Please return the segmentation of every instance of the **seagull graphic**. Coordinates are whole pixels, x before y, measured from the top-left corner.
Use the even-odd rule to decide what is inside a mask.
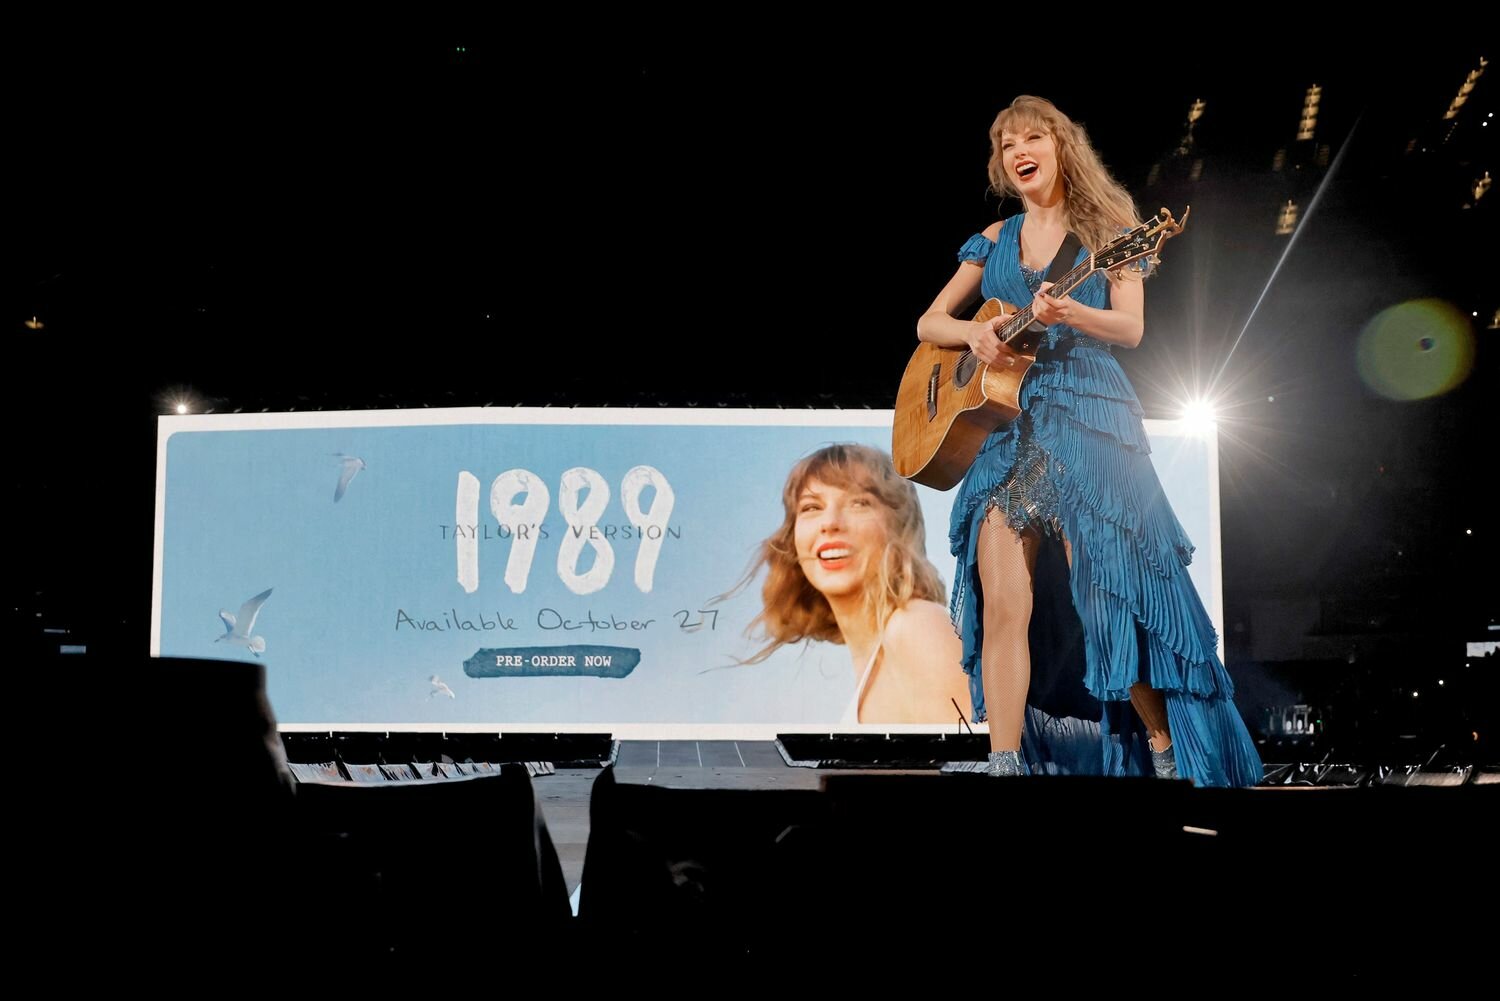
[[[271,594],[273,589],[268,589],[246,601],[239,609],[238,615],[233,615],[221,608],[219,616],[225,627],[225,633],[217,638],[215,642],[228,642],[233,645],[244,647],[257,657],[264,652],[266,646],[264,638],[253,634],[254,625],[261,607]]]
[[[337,502],[342,499],[355,476],[362,470],[366,468],[366,464],[363,459],[341,453],[334,453],[341,461],[341,474],[334,495],[334,501]]]

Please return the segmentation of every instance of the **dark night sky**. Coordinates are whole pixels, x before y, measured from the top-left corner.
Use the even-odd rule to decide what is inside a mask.
[[[84,526],[22,540],[49,615],[98,606],[99,588],[127,588],[133,630],[144,636],[148,595],[154,422],[165,392],[186,387],[222,410],[557,402],[889,406],[921,312],[951,271],[957,245],[998,215],[984,178],[989,121],[1018,92],[1046,95],[1079,121],[1144,209],[1193,203],[1193,222],[1149,287],[1146,344],[1121,356],[1151,416],[1171,416],[1180,387],[1202,387],[1223,366],[1225,569],[1230,618],[1264,598],[1431,594],[1495,545],[1456,534],[1494,516],[1455,485],[1477,481],[1494,416],[1495,333],[1478,321],[1479,365],[1464,387],[1434,402],[1391,404],[1364,390],[1354,370],[1353,341],[1374,312],[1411,296],[1438,295],[1467,310],[1494,311],[1493,201],[1460,213],[1464,176],[1494,167],[1492,132],[1473,125],[1494,102],[1494,67],[1476,89],[1459,144],[1441,148],[1438,118],[1482,53],[1460,41],[1399,56],[1311,42],[1231,56],[1199,43],[1177,60],[1143,46],[1077,54],[1071,64],[1014,46],[992,58],[919,45],[888,49],[799,31],[758,42],[749,31],[669,47],[653,25],[579,36],[488,35],[448,45],[198,41],[81,48],[43,39],[12,62],[11,189],[4,293],[17,359],[6,380],[27,467],[21,483],[36,526]],[[1270,233],[1287,176],[1270,173],[1272,155],[1291,141],[1308,84],[1325,87],[1317,140],[1343,159],[1274,283],[1266,283],[1286,243]],[[1148,170],[1175,149],[1192,99],[1208,101],[1197,135],[1204,178],[1146,188]],[[83,581],[57,572],[58,553],[93,554],[101,542],[112,555]],[[1443,624],[1466,629],[1487,600],[1467,597]],[[1434,144],[1428,156],[1403,154],[1411,138]]]

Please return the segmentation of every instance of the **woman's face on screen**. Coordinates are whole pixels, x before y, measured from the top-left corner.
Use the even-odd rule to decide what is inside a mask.
[[[856,484],[838,488],[811,476],[798,495],[794,536],[798,562],[812,586],[829,598],[858,592],[883,557],[888,539],[887,510],[873,492]]]

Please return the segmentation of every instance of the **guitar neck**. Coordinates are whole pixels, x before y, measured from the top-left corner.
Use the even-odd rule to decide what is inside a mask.
[[[1047,292],[1056,299],[1068,295],[1094,272],[1094,255],[1090,255],[1060,278]],[[1008,342],[1025,330],[1035,321],[1032,304],[1029,304],[1015,314],[1000,337],[1003,342]]]

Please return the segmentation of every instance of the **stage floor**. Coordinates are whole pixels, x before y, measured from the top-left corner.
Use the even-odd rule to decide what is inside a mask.
[[[687,788],[817,790],[825,774],[849,774],[849,770],[814,769],[788,766],[772,741],[622,741],[615,767],[617,781],[629,784],[650,784]],[[600,768],[564,769],[532,779],[548,829],[557,850],[570,895],[580,883],[589,831],[589,800],[593,782],[600,776]],[[872,769],[860,769],[860,774],[890,774]]]
[[[620,783],[703,789],[818,790],[825,775],[935,774],[938,769],[810,768],[788,766],[774,741],[677,741],[622,741],[615,765],[615,778]],[[597,768],[558,769],[554,774],[537,776],[532,780],[571,895],[580,883],[589,833],[589,804],[593,784],[602,772]],[[1353,790],[1354,786],[1336,781],[1314,781],[1308,780],[1257,786],[1257,792],[1305,795]],[[1440,787],[1462,785],[1467,775],[1449,774],[1440,770],[1396,784]],[[1488,774],[1472,785],[1497,785]],[[1268,771],[1289,765],[1268,765]],[[1279,798],[1272,794],[1268,803]]]

